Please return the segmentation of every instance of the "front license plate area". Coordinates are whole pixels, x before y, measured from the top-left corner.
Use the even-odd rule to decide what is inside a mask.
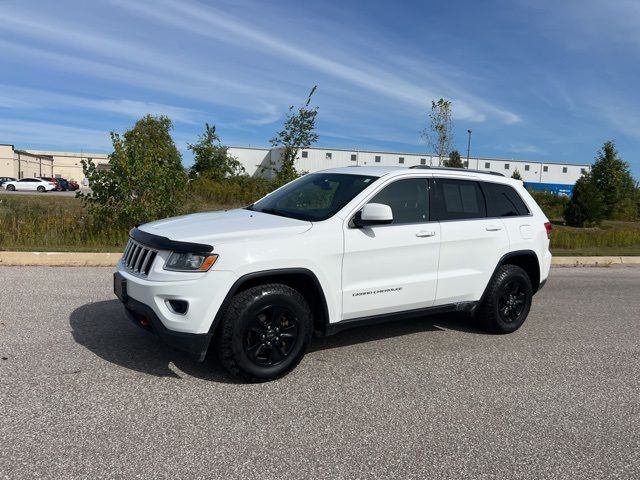
[[[114,294],[125,304],[128,299],[127,290],[127,280],[123,276],[116,272],[114,275]]]

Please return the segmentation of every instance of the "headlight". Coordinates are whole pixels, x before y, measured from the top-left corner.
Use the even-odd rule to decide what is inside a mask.
[[[212,254],[198,254],[194,253],[172,252],[169,257],[164,266],[165,270],[175,271],[196,272],[207,272],[215,263],[217,261],[218,255]]]

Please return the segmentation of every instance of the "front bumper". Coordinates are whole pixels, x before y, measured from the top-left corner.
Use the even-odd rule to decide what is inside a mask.
[[[118,271],[114,273],[114,291],[124,305],[127,316],[138,325],[156,334],[166,343],[185,352],[198,361],[204,360],[215,326],[217,315],[228,291],[237,278],[232,272],[219,271],[193,275],[193,280],[153,281],[133,275],[124,269],[121,262],[118,263]],[[167,304],[170,300],[183,300],[188,303],[188,310],[183,315],[172,311]],[[117,285],[125,282],[124,293],[119,295]]]
[[[195,361],[202,362],[205,358],[212,335],[211,333],[199,334],[179,332],[167,329],[152,309],[148,306],[138,301],[128,297],[123,303],[127,317],[137,325],[144,329],[152,332],[162,339],[166,344],[184,352]]]

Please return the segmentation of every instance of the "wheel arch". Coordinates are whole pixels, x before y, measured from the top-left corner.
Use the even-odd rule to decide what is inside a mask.
[[[236,294],[253,287],[270,283],[278,283],[286,285],[298,291],[308,302],[313,315],[313,329],[323,335],[326,333],[326,326],[329,322],[329,316],[327,302],[321,285],[317,277],[311,270],[304,268],[286,268],[254,272],[241,276],[230,288],[218,311],[210,328],[210,333],[214,333],[231,300]]]
[[[488,290],[500,267],[508,264],[515,265],[523,269],[527,274],[531,281],[533,295],[539,290],[540,284],[540,265],[536,253],[532,250],[520,250],[516,251],[510,252],[502,256],[498,262],[486,286],[478,305],[482,304],[487,294]]]

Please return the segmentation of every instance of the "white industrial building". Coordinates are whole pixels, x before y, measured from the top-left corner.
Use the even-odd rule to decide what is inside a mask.
[[[47,151],[37,150],[24,150],[16,149],[12,144],[0,144],[0,177],[9,177],[20,178],[42,176],[52,176],[65,178],[81,182],[84,178],[81,160],[91,160],[96,164],[98,169],[107,167],[108,161],[108,155],[100,153]]]
[[[66,152],[31,150],[19,150],[8,144],[0,144],[0,176],[6,176],[20,178],[28,176],[57,176],[79,181],[84,179],[81,161],[91,159],[101,168],[108,168],[108,155],[104,154],[80,152]],[[509,177],[517,169],[528,188],[570,195],[575,183],[583,173],[590,172],[590,164],[568,164],[564,163],[478,157],[471,157],[468,162],[463,158],[465,167],[476,170],[497,172]],[[299,172],[312,172],[337,167],[371,165],[390,166],[438,165],[438,159],[435,155],[426,154],[350,149],[322,148],[315,147],[299,150],[295,166]],[[239,160],[248,175],[270,177],[274,175],[274,169],[279,167],[282,148],[229,147],[229,154]]]
[[[497,172],[509,177],[517,170],[528,187],[537,190],[545,190],[569,195],[575,183],[583,173],[590,172],[590,164],[569,164],[563,163],[477,157],[470,157],[468,162],[463,158],[465,167],[476,170]],[[425,154],[349,149],[322,148],[315,147],[299,150],[295,166],[298,171],[311,172],[337,167],[371,165],[390,166],[439,165],[437,156]],[[254,176],[273,176],[273,168],[279,166],[281,148],[229,147],[229,153],[240,161],[248,174]]]

